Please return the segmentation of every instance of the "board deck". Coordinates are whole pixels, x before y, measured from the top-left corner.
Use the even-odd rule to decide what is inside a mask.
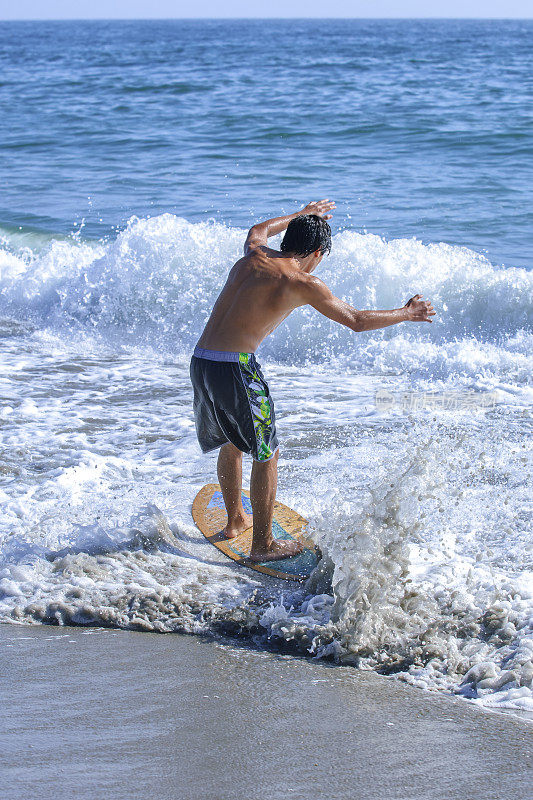
[[[253,527],[249,528],[233,539],[228,539],[221,532],[226,524],[227,516],[219,484],[208,484],[199,491],[193,503],[192,514],[195,523],[207,540],[226,556],[240,565],[271,576],[288,580],[305,581],[317,565],[320,558],[320,552],[311,540],[304,537],[307,521],[294,510],[276,500],[274,507],[273,535],[276,540],[300,540],[304,546],[304,550],[298,555],[272,562],[253,562],[249,560],[252,539]],[[242,492],[243,507],[247,513],[252,513],[248,490]]]

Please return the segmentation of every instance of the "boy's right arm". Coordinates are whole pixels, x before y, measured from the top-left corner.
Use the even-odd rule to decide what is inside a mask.
[[[405,321],[423,321],[432,322],[431,317],[435,315],[435,311],[429,301],[424,301],[419,294],[410,299],[404,307],[391,310],[358,310],[334,295],[324,282],[314,276],[302,275],[302,279],[299,283],[298,292],[302,301],[301,305],[308,304],[328,318],[357,332],[380,329]]]

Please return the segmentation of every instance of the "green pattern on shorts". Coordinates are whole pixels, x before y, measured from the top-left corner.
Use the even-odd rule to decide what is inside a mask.
[[[239,353],[239,365],[243,374],[246,391],[249,399],[258,451],[257,457],[260,462],[272,458],[273,452],[268,443],[270,438],[272,423],[272,417],[270,401],[265,390],[264,382],[251,362],[249,353]]]

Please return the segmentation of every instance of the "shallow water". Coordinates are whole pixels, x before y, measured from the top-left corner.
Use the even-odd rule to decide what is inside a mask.
[[[248,27],[105,24],[0,26],[8,35],[0,55],[7,67],[1,96],[19,122],[6,130],[22,150],[15,164],[9,146],[0,153],[0,168],[10,167],[0,215],[5,231],[0,247],[1,418],[0,479],[0,620],[105,625],[157,631],[222,632],[388,673],[420,686],[456,692],[485,707],[533,709],[532,560],[530,495],[532,284],[522,212],[495,228],[505,198],[531,190],[521,168],[524,106],[517,100],[527,88],[526,24],[355,24],[346,32],[336,23],[295,27],[318,47],[329,35],[332,55],[327,65],[316,62],[317,80],[295,62],[252,63],[214,85],[215,58],[235,60]],[[431,326],[406,325],[355,336],[308,310],[298,310],[258,351],[276,403],[281,447],[279,498],[305,515],[325,557],[317,576],[300,589],[236,567],[204,542],[192,523],[189,507],[198,488],[214,479],[216,455],[201,456],[194,433],[187,362],[226,273],[241,251],[247,221],[324,186],[324,175],[340,192],[341,206],[331,254],[317,271],[337,293],[360,308],[396,307],[417,291],[431,298],[439,315]],[[311,107],[309,80],[329,109],[328,126],[317,123],[305,149],[298,135],[260,134],[269,121],[255,116],[255,135],[236,139],[227,99],[274,80],[273,108],[291,86],[295,127]],[[370,113],[378,114],[380,98],[418,147],[407,147],[400,133],[378,128],[372,140],[338,134],[346,120],[320,76],[349,69],[343,78]],[[160,73],[184,30],[179,67],[210,88],[175,92]],[[359,204],[347,188],[363,176],[361,195],[376,235],[346,215]],[[469,152],[472,186],[460,184],[454,171],[435,169]],[[429,43],[463,56],[463,72],[427,53]],[[317,156],[321,125],[332,132],[327,169]],[[467,118],[493,132],[464,144],[462,133]],[[399,64],[420,71],[420,83],[394,85]],[[440,109],[421,91],[441,75]],[[432,107],[433,120],[423,132],[407,123]],[[20,87],[35,98],[15,115],[14,93]],[[399,191],[397,167],[400,145],[408,199]],[[492,85],[487,58],[500,68],[500,89]],[[492,175],[504,194],[483,191],[486,175]],[[116,114],[133,114],[119,139]],[[304,160],[289,181],[287,166],[297,154]],[[96,107],[108,124],[106,138],[97,127]],[[52,121],[47,145],[40,138],[45,118]],[[87,214],[86,227],[71,236],[72,224]],[[98,44],[88,61],[82,59],[91,36]],[[234,163],[228,195],[222,170]],[[88,211],[82,199],[90,190],[98,199]],[[424,168],[440,178],[430,190]],[[359,170],[366,140],[368,172]],[[224,46],[213,32],[230,31]],[[502,117],[514,132],[501,136]],[[61,183],[61,158],[70,178]],[[307,179],[315,163],[320,181]],[[114,108],[115,93],[127,109]],[[350,57],[367,64],[355,70]],[[486,116],[475,103],[488,103]]]
[[[443,793],[450,800],[497,800],[503,797],[528,797],[533,728],[501,714],[486,714],[450,697],[436,697],[371,673],[274,653],[226,640],[175,635],[167,636],[113,630],[0,625],[0,655],[11,688],[9,701],[0,707],[0,748],[5,760],[3,797],[7,800],[38,796],[42,800],[85,799],[104,796],[119,800],[151,796],[197,800],[245,800],[258,792],[270,800],[282,800],[288,795],[299,800],[345,800],[378,800],[385,795],[393,800],[441,800]]]
[[[149,630],[224,631],[285,641],[300,651],[333,657],[341,662],[395,671],[418,685],[454,689],[485,704],[531,708],[531,543],[528,525],[528,390],[520,373],[528,356],[515,336],[472,348],[469,339],[424,347],[423,333],[399,333],[387,342],[413,367],[397,374],[379,364],[388,352],[382,334],[366,338],[364,354],[351,359],[341,352],[323,364],[275,362],[267,356],[264,368],[274,391],[282,446],[279,497],[309,518],[312,532],[326,556],[320,575],[301,590],[238,569],[202,541],[190,518],[190,505],[197,490],[214,477],[216,455],[201,456],[194,434],[187,361],[151,348],[116,343],[117,326],[112,325],[112,344],[86,331],[72,331],[70,313],[62,335],[53,326],[24,333],[24,325],[6,323],[3,344],[2,557],[0,609],[4,620],[118,625]],[[440,379],[429,379],[436,352],[448,349]],[[76,284],[69,274],[69,302],[76,297]],[[312,357],[313,343],[301,336],[300,344]],[[176,302],[189,298],[182,279]],[[483,375],[475,369],[480,354],[485,358]],[[87,287],[91,265],[77,283]],[[179,316],[195,317],[187,307]]]

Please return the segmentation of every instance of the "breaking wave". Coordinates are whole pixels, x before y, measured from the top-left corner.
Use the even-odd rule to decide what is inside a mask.
[[[377,236],[346,231],[334,235],[332,255],[319,266],[318,272],[336,293],[359,308],[393,308],[401,305],[416,292],[431,299],[438,313],[433,325],[405,325],[357,336],[321,317],[310,308],[297,310],[260,349],[265,357],[280,362],[329,364],[334,360],[357,369],[374,369],[381,373],[402,372],[435,380],[453,377],[468,380],[486,376],[523,383],[530,373],[533,338],[530,329],[533,294],[533,277],[526,269],[494,266],[479,253],[446,244],[424,244],[415,238],[386,241]],[[0,253],[0,314],[36,327],[78,334],[92,333],[110,341],[126,342],[180,355],[188,353],[198,338],[230,266],[240,255],[245,232],[212,222],[193,224],[169,214],[151,218],[132,218],[126,228],[111,241],[90,243],[77,238],[52,239],[4,236]]]

